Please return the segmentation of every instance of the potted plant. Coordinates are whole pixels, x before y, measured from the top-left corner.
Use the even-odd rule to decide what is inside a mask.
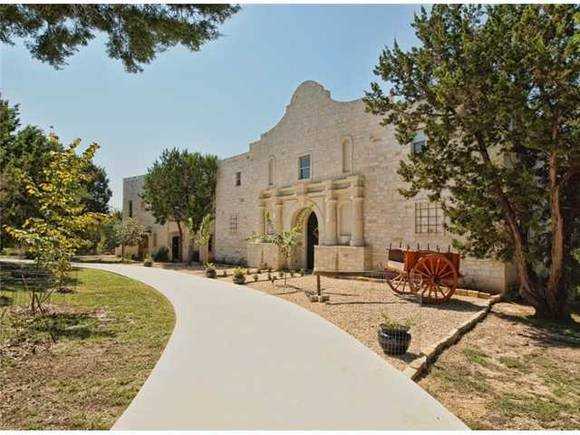
[[[245,271],[243,268],[239,267],[235,269],[234,268],[233,277],[233,283],[241,285],[245,284]]]
[[[379,343],[386,354],[393,355],[401,355],[406,353],[409,347],[411,340],[411,335],[409,331],[414,321],[410,318],[408,318],[402,322],[393,320],[386,313],[382,313],[382,322],[377,333]]]
[[[217,272],[213,263],[208,262],[204,264],[205,269],[205,273],[207,278],[211,278],[213,279],[217,277]]]
[[[144,259],[143,264],[146,267],[152,267],[153,265],[153,261],[151,257],[148,256]]]

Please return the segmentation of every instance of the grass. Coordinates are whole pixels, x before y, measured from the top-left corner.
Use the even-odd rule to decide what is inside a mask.
[[[73,272],[76,283],[71,294],[56,294],[52,296],[48,313],[32,317],[27,309],[29,295],[18,282],[8,279],[4,271],[0,295],[9,298],[11,305],[5,310],[0,322],[0,429],[108,429],[127,407],[150,373],[166,344],[174,325],[174,314],[170,303],[159,293],[144,284],[107,272],[86,269]]]
[[[575,342],[562,341],[562,337],[578,337],[579,325],[549,325],[529,319],[527,307],[501,303],[494,307],[494,312],[457,344],[440,356],[427,376],[418,383],[473,429],[580,429],[580,354]]]

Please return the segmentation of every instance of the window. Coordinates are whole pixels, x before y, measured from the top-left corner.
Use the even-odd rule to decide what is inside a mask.
[[[426,137],[422,131],[415,136],[411,145],[411,150],[413,154],[419,154],[423,152],[425,148],[426,144]]]
[[[442,210],[439,204],[424,201],[415,203],[415,233],[437,233],[442,232],[444,220]]]
[[[309,179],[310,177],[310,167],[311,169],[310,160],[310,155],[306,155],[299,158],[299,179]]]
[[[229,228],[230,234],[234,234],[237,233],[238,229],[238,217],[237,213],[235,214],[230,215]]]
[[[129,200],[128,205],[128,215],[129,217],[133,217],[133,201]]]
[[[268,185],[271,186],[274,184],[274,158],[272,157],[271,156],[268,162]]]

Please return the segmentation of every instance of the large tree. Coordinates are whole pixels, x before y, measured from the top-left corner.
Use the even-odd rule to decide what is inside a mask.
[[[217,157],[212,155],[203,155],[197,152],[181,151],[175,148],[164,150],[159,160],[155,161],[153,165],[146,173],[142,197],[158,223],[163,224],[171,221],[176,223],[182,244],[184,240],[183,227],[187,223],[193,235],[196,233],[204,217],[213,211],[213,207],[217,172]]]
[[[28,125],[20,129],[19,111],[17,106],[10,106],[7,100],[0,100],[0,211],[2,218],[0,228],[0,239],[2,244],[11,243],[11,238],[5,230],[7,226],[21,229],[26,220],[33,217],[39,217],[40,208],[37,197],[29,194],[27,190],[27,184],[31,182],[38,184],[45,178],[44,170],[51,161],[53,153],[65,151],[63,145],[57,140],[53,140],[37,127]],[[82,165],[82,170],[86,171],[86,175],[80,179],[80,200],[86,212],[104,213],[108,212],[108,202],[111,195],[106,174],[103,169],[91,162],[86,165]]]
[[[158,53],[179,44],[194,52],[198,51],[203,44],[220,36],[218,26],[238,11],[239,7],[225,4],[147,4],[143,5],[135,4],[9,4],[0,6],[0,41],[12,45],[15,39],[22,38],[34,58],[59,68],[66,64],[66,59],[77,51],[79,47],[84,46],[100,32],[108,37],[106,45],[108,56],[114,59],[121,60],[128,72],[142,72],[142,65],[150,63]]]
[[[109,187],[109,182],[105,169],[92,163],[87,170],[89,176],[85,185],[86,192],[83,198],[83,202],[85,206],[86,211],[101,213],[109,213],[109,201],[112,195],[112,191]]]
[[[504,260],[513,260],[518,270],[521,296],[534,307],[538,317],[560,320],[569,319],[568,295],[574,262],[571,253],[578,240],[578,205],[579,157],[578,112],[580,107],[579,70],[578,5],[535,5],[451,6],[435,5],[429,13],[423,9],[415,17],[413,24],[421,45],[404,52],[396,43],[382,52],[375,73],[391,86],[390,95],[385,95],[379,83],[372,83],[365,100],[369,111],[385,116],[384,124],[395,124],[398,142],[408,144],[421,129],[427,137],[427,146],[422,152],[413,154],[400,165],[399,174],[410,184],[400,192],[409,198],[424,190],[432,201],[441,201],[449,220],[448,229],[459,237],[454,243],[465,252],[480,257],[494,256]]]

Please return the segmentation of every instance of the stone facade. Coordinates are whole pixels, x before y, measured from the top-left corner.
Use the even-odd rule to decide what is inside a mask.
[[[291,261],[293,267],[308,267],[308,222],[310,212],[315,214],[318,225],[318,245],[314,250],[314,265],[317,270],[359,272],[382,269],[386,262],[386,247],[392,244],[447,249],[453,238],[443,230],[441,211],[422,198],[406,200],[397,191],[403,184],[396,172],[400,162],[411,150],[411,146],[402,146],[396,142],[393,126],[381,127],[380,118],[365,112],[362,100],[343,102],[333,100],[329,92],[316,82],[306,81],[297,88],[281,120],[258,140],[250,144],[248,152],[220,161],[216,194],[216,212],[213,254],[218,261],[230,262],[245,261],[250,266],[267,265],[274,268],[284,266],[284,261],[272,246],[246,241],[253,234],[290,228],[299,223],[303,225],[304,238]],[[464,275],[464,285],[500,292],[515,280],[511,265],[467,258],[462,260],[461,271]],[[129,198],[135,198],[143,179],[134,177],[125,180],[124,211]],[[160,227],[147,220],[153,232],[158,232],[158,241],[169,242],[172,229]],[[265,215],[272,217],[269,223]]]

